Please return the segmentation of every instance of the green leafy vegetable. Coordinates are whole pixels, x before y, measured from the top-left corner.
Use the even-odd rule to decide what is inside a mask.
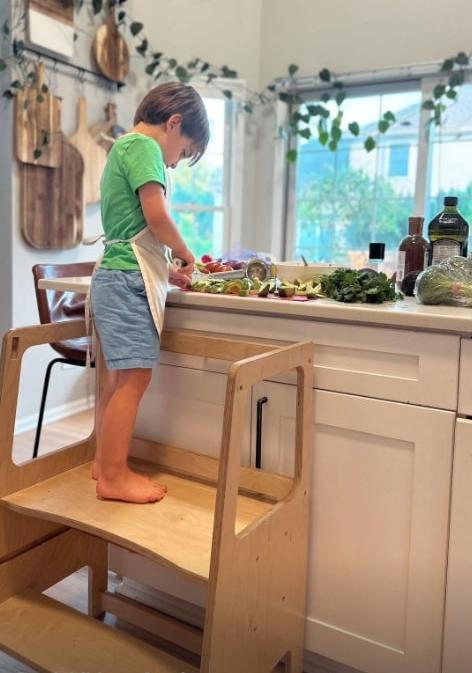
[[[321,276],[320,281],[323,294],[330,298],[334,299],[341,302],[352,303],[356,302],[371,303],[381,303],[385,301],[391,301],[404,298],[401,294],[396,293],[394,285],[387,277],[384,273],[379,273],[368,269],[359,271],[351,269],[343,269],[336,269],[332,274]]]

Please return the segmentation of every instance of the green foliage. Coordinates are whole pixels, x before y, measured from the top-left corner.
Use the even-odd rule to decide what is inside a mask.
[[[324,82],[330,82],[331,80],[331,75],[330,71],[326,68],[323,68],[319,73],[319,78]]]
[[[350,131],[353,136],[358,136],[360,132],[360,128],[358,123],[356,122],[351,122],[348,126],[349,131]]]
[[[141,32],[144,26],[141,22],[137,22],[133,21],[130,26],[130,31],[133,36],[137,36],[139,32]]]
[[[330,169],[321,177],[315,175],[307,177],[309,181],[297,197],[297,223],[299,234],[299,246],[306,249],[310,257],[320,262],[329,261],[345,263],[344,250],[367,251],[369,242],[375,239],[385,242],[388,248],[396,248],[400,239],[405,235],[408,217],[411,213],[412,199],[399,199],[388,180],[379,176],[376,181],[376,197],[379,204],[374,216],[373,211],[374,179],[361,170],[349,168],[335,174],[334,169]]]
[[[349,269],[338,269],[328,275],[323,275],[320,279],[322,291],[326,296],[340,302],[351,303],[359,302],[366,303],[373,303],[377,304],[402,298],[402,296],[396,293],[394,285],[387,277],[384,273],[378,273],[370,270],[360,271]]]

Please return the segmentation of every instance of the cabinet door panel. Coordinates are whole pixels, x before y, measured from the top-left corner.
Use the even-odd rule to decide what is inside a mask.
[[[445,621],[443,673],[470,673],[472,669],[472,643],[471,638],[472,606],[472,420],[458,419],[456,427],[452,489],[450,538],[447,580],[446,614]]]
[[[179,448],[189,449],[206,455],[219,456],[221,445],[221,437],[227,377],[223,374],[166,365],[161,365],[154,370],[152,381],[141,402],[134,433],[136,437],[155,441]],[[242,462],[247,465],[249,457],[250,431],[250,407],[248,403],[248,414],[243,443]],[[152,455],[140,456],[152,460]]]
[[[410,330],[333,323],[316,320],[301,320],[242,314],[238,311],[221,313],[216,311],[210,311],[169,308],[166,313],[166,327],[198,329],[215,332],[288,341],[312,340],[315,344],[314,367],[314,387],[319,389],[451,410],[457,409],[457,397],[460,338],[456,335],[417,332]],[[294,382],[288,376],[275,379],[284,382]],[[372,310],[384,310],[380,306]]]
[[[444,600],[451,459],[454,424],[454,413],[320,391],[316,391],[314,403],[314,440],[312,462],[312,487],[309,572],[307,600],[306,649],[369,673],[439,673]],[[292,386],[274,383],[262,383],[254,389],[253,414],[256,400],[265,395],[268,401],[264,406],[262,432],[262,468],[291,475],[293,468],[294,409],[295,392]]]

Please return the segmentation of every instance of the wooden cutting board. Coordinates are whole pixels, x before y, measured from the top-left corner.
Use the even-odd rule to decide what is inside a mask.
[[[45,82],[44,75],[44,64],[38,64],[36,68],[37,80],[35,86],[17,92],[15,100],[16,153],[19,161],[40,166],[57,167],[61,164],[62,158],[61,123],[61,100],[48,92],[42,91],[42,86]],[[35,150],[40,150],[41,154],[37,159],[35,156]]]
[[[22,234],[31,247],[42,249],[66,249],[74,247],[82,241],[84,212],[83,183],[84,163],[80,153],[61,133],[62,161],[60,168],[52,168],[28,164],[20,164],[20,218]]]
[[[114,143],[115,139],[126,133],[125,129],[117,123],[117,117],[116,104],[111,102],[106,105],[104,110],[105,114],[105,119],[99,121],[92,126],[89,130],[94,140],[108,152],[109,152]]]
[[[84,161],[84,189],[85,203],[87,204],[100,202],[100,181],[107,158],[107,151],[96,142],[88,130],[87,121],[87,106],[85,97],[80,96],[78,106],[78,126],[74,134],[69,137],[69,142],[77,148],[82,156]]]
[[[129,53],[127,45],[124,39],[118,29],[116,22],[114,8],[109,8],[105,24],[99,28],[95,36],[92,46],[92,54],[100,70],[105,76],[114,81],[122,81],[126,78],[129,68]]]

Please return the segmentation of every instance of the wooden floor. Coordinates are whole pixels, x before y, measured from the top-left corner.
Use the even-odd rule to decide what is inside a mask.
[[[92,432],[94,424],[94,409],[92,408],[43,426],[41,436],[39,451],[39,455],[55,451],[69,444],[86,437]],[[36,429],[31,430],[15,435],[13,446],[13,460],[17,465],[32,458]]]

